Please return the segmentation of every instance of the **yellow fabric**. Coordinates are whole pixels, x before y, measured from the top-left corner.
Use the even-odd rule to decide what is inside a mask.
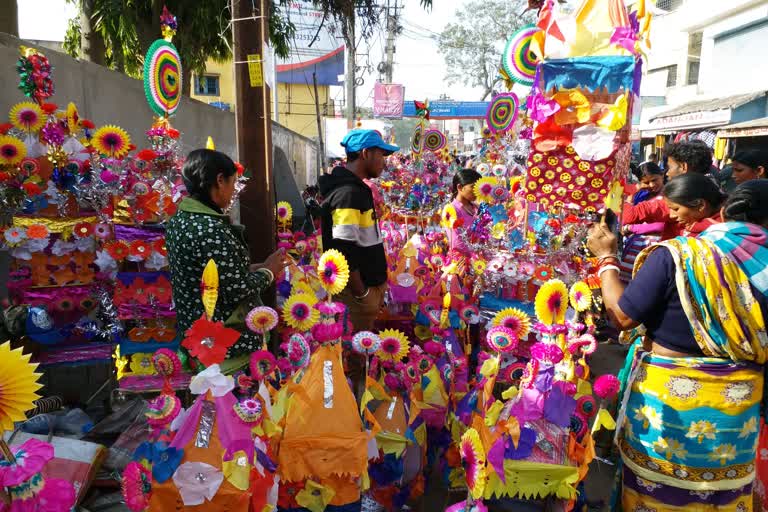
[[[487,410],[485,414],[485,424],[490,427],[495,425],[498,419],[500,413],[504,406],[503,402],[496,400]]]
[[[504,473],[507,481],[503,483],[495,472],[488,472],[488,479],[484,494],[485,499],[508,497],[519,497],[527,499],[554,496],[561,499],[573,499],[576,495],[575,485],[579,479],[578,467],[557,465],[517,460],[506,459],[504,463]]]
[[[231,460],[222,462],[222,470],[225,477],[233,486],[243,491],[248,490],[250,483],[250,473],[252,466],[248,461],[248,457],[244,451],[236,451],[233,455]]]
[[[508,400],[517,395],[519,391],[517,387],[515,386],[510,386],[507,390],[503,391],[501,396],[503,400]]]
[[[83,217],[63,219],[57,218],[56,219],[39,217],[13,217],[13,227],[26,228],[32,225],[45,225],[49,232],[54,233],[60,233],[71,232],[75,225],[81,223],[96,223],[98,219],[94,216]]]
[[[298,481],[313,477],[326,478],[335,475],[350,475],[358,478],[367,468],[367,449],[368,435],[363,429],[355,398],[345,378],[341,360],[341,345],[322,346],[313,354],[305,374],[300,383],[289,386],[293,393],[289,400],[284,431],[279,453],[279,472],[285,481]],[[327,384],[333,384],[332,403],[328,403],[324,396]],[[330,366],[330,382],[324,371],[325,366]]]
[[[571,124],[582,124],[590,121],[591,111],[591,104],[588,98],[580,91],[576,89],[562,90],[553,95],[552,99],[556,101],[562,108],[555,114],[555,122],[561,126]]]
[[[335,490],[308,479],[305,484],[305,488],[296,494],[296,502],[303,507],[313,512],[323,512],[335,494]]]
[[[332,217],[333,225],[355,225],[362,228],[369,227],[373,227],[375,224],[373,209],[362,212],[360,210],[352,208],[340,208],[332,211]]]
[[[584,0],[576,13],[576,22],[577,28],[575,36],[570,46],[570,56],[622,56],[629,55],[628,51],[619,45],[611,44],[610,40],[616,28],[630,25],[629,18],[623,0]]]
[[[602,428],[604,428],[607,430],[615,430],[616,426],[616,423],[614,419],[611,415],[609,411],[601,407],[598,411],[591,431],[593,434]]]
[[[714,146],[714,158],[719,161],[724,159],[726,154],[727,143],[728,143],[727,139],[721,138],[716,138]]]
[[[613,131],[617,131],[624,127],[627,121],[628,101],[627,94],[621,94],[616,100],[613,105],[609,106],[600,116],[597,121],[597,125],[607,130]]]

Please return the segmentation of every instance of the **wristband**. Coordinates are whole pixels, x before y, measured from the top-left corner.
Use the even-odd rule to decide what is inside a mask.
[[[370,292],[370,288],[366,288],[366,289],[365,293],[360,296],[353,296],[354,299],[359,300],[366,298],[369,294]]]
[[[616,270],[614,271],[620,272],[620,268],[618,266],[614,265],[604,265],[598,272],[598,278],[601,278],[602,274],[607,271],[612,270]]]
[[[266,268],[262,268],[258,270],[260,270],[267,273],[269,282],[270,283],[274,282],[275,278],[274,274],[270,269]]]

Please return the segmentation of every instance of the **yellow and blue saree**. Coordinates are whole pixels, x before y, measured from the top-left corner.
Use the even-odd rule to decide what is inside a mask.
[[[619,415],[621,431],[616,434],[622,458],[622,509],[626,511],[664,511],[687,510],[751,511],[756,452],[763,387],[763,366],[768,356],[768,337],[762,311],[751,290],[764,294],[767,288],[762,281],[762,273],[768,266],[768,230],[742,222],[716,225],[698,238],[678,238],[648,248],[637,259],[635,274],[652,251],[663,247],[670,251],[675,264],[675,279],[682,306],[704,357],[665,357],[640,351],[636,355]]]

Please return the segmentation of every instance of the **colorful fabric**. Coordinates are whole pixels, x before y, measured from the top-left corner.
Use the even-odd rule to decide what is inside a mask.
[[[758,437],[760,406],[763,389],[763,373],[757,365],[735,363],[726,359],[705,357],[670,358],[639,351],[630,379],[629,395],[625,396],[619,418],[623,427],[618,443],[624,464],[634,476],[647,481],[640,489],[629,480],[624,481],[624,500],[638,494],[652,496],[663,504],[678,505],[653,491],[662,489],[657,484],[683,490],[699,493],[710,491],[739,491],[752,483],[755,476],[755,449]],[[705,502],[702,494],[698,499]]]
[[[638,234],[630,236],[626,239],[622,251],[620,267],[620,277],[623,282],[628,283],[631,279],[635,262],[638,256],[643,250],[660,241],[661,239],[660,235],[648,234],[649,235]]]
[[[588,211],[595,211],[601,208],[609,191],[616,162],[614,157],[601,161],[592,162],[581,159],[572,146],[562,149],[560,148],[546,152],[532,150],[528,160],[528,176],[526,184],[527,193],[526,200],[539,203],[546,207],[550,206],[561,207],[568,205],[575,205]]]
[[[739,222],[728,222],[711,226],[699,236],[704,239],[713,242],[717,248],[725,254],[735,259],[754,287],[763,294],[768,294],[768,230],[758,225]]]
[[[748,225],[728,223],[721,226],[732,226],[733,234],[727,234],[717,226],[713,227],[714,232],[699,238],[677,238],[651,247],[639,255],[635,268],[636,274],[649,254],[660,247],[666,247],[672,255],[675,262],[677,287],[681,303],[693,330],[694,337],[705,355],[730,359],[737,362],[754,362],[763,365],[768,357],[768,341],[763,314],[750,286],[750,282],[761,276],[754,265],[765,256],[766,249],[752,242],[745,236],[740,236],[745,245],[739,246],[733,242]],[[742,259],[751,278],[750,280],[737,259]],[[750,254],[756,255],[754,260],[746,258]],[[718,242],[710,241],[715,236]]]

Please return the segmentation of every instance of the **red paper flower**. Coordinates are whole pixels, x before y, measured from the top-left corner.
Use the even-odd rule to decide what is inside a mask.
[[[82,128],[89,129],[93,129],[95,128],[95,124],[91,121],[87,119],[81,119],[79,124]]]
[[[172,292],[171,285],[165,277],[159,277],[150,287],[150,294],[155,297],[158,302],[166,304],[171,302]]]
[[[129,248],[129,252],[130,256],[143,260],[150,256],[151,250],[150,245],[142,240],[135,240],[130,244]]]
[[[156,152],[154,150],[148,149],[143,149],[136,155],[138,159],[145,161],[149,161],[154,160],[158,156]]]
[[[51,103],[43,103],[41,106],[42,110],[47,114],[53,114],[58,108],[57,104]]]
[[[245,169],[239,162],[236,162],[235,165],[238,177],[239,176],[243,176]]]
[[[136,278],[130,286],[129,290],[129,297],[139,304],[144,305],[149,304],[149,299],[151,290],[150,286],[146,284],[142,278]]]
[[[152,243],[152,250],[162,255],[163,256],[167,256],[167,250],[165,238],[159,238]]]
[[[27,195],[33,197],[38,196],[42,193],[42,189],[36,183],[27,181],[22,186]]]
[[[168,136],[173,139],[178,139],[180,135],[180,133],[178,130],[171,128],[170,127],[167,131]]]
[[[4,135],[8,134],[6,133],[14,126],[10,123],[2,123],[4,124],[0,124],[0,134]]]
[[[107,243],[104,247],[110,256],[116,261],[123,261],[127,257],[129,253],[129,249],[127,245],[124,241],[119,240],[115,240]]]
[[[240,338],[240,333],[234,329],[226,328],[222,322],[213,322],[202,317],[193,323],[189,330],[186,331],[186,336],[182,343],[183,346],[189,350],[190,354],[206,366],[221,363],[226,356],[227,350]]]
[[[92,224],[86,222],[82,222],[75,225],[73,232],[76,237],[81,238],[85,238],[91,236],[93,233],[94,228]]]

